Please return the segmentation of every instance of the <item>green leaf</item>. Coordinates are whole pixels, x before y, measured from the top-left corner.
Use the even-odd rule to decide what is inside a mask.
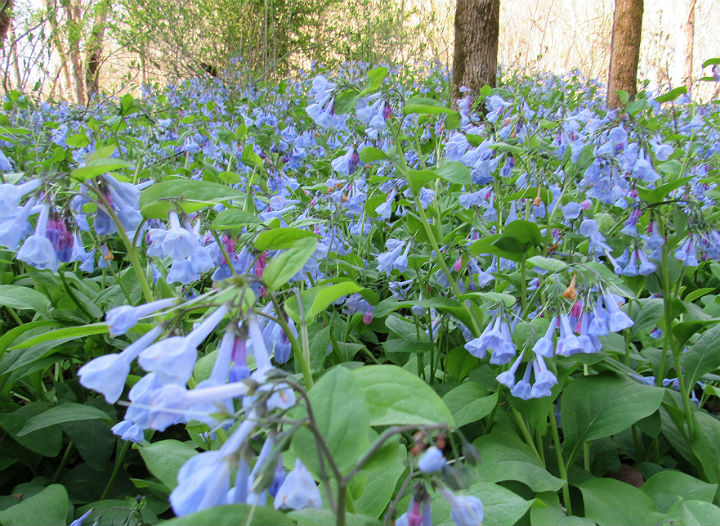
[[[56,425],[61,423],[100,419],[110,423],[111,419],[106,413],[99,409],[92,406],[74,403],[66,403],[52,408],[44,412],[29,419],[25,425],[17,434],[19,436],[24,436],[30,433]]]
[[[74,169],[71,173],[71,177],[76,180],[81,182],[89,180],[106,173],[132,166],[129,162],[121,159],[109,158],[99,158],[101,159],[88,160],[85,166]]]
[[[368,434],[370,429],[370,422],[368,408],[361,387],[352,373],[343,366],[336,366],[325,373],[310,390],[308,394],[317,425],[338,467],[343,473],[347,473],[369,446]],[[315,437],[310,430],[304,428],[299,430],[293,435],[292,446],[297,456],[314,475],[319,476],[320,472]],[[303,409],[298,412],[304,414],[305,410]]]
[[[66,327],[50,331],[45,333],[31,338],[10,348],[11,350],[28,348],[36,345],[42,343],[55,340],[63,340],[57,344],[88,336],[107,333],[109,329],[107,323],[97,323],[80,326],[72,327]]]
[[[356,369],[352,373],[358,381],[365,394],[370,413],[370,421],[372,426],[424,424],[430,424],[445,423],[452,427],[454,423],[453,417],[446,405],[433,389],[428,386],[425,382],[413,374],[399,367],[392,365],[371,365]],[[412,392],[412,396],[407,395]]]
[[[140,453],[150,473],[162,482],[171,490],[175,488],[177,484],[177,475],[181,467],[191,458],[198,454],[194,447],[178,440],[169,439],[153,443],[139,448]]]
[[[67,524],[67,516],[69,504],[69,497],[65,487],[59,484],[52,484],[40,492],[0,512],[0,522],[5,526],[31,526],[35,525],[52,526],[63,526]]]
[[[439,166],[435,171],[439,177],[451,183],[455,184],[468,185],[473,184],[470,176],[470,172],[466,166],[460,162],[456,161],[451,162],[441,162]]]
[[[629,100],[629,94],[627,91],[623,90],[616,90],[616,93],[619,99],[622,103],[623,105],[627,105],[627,104]]]
[[[514,156],[520,156],[525,153],[525,149],[519,146],[514,145],[502,142],[498,142],[488,146],[489,148],[494,149],[512,154]]]
[[[339,283],[330,285],[318,286],[302,291],[300,295],[305,316],[304,321],[309,322],[322,312],[326,310],[331,304],[340,298],[363,290],[355,281],[346,281]],[[284,307],[287,313],[296,321],[301,321],[297,296],[292,296],[285,302]]]
[[[423,170],[407,169],[406,174],[409,187],[414,196],[417,196],[424,185],[434,180],[439,176],[435,171],[427,169]]]
[[[160,522],[157,526],[236,526],[240,525],[247,526],[265,526],[269,525],[282,526],[294,526],[295,522],[285,514],[268,506],[263,507],[254,505],[234,504],[213,507],[202,511]]]
[[[336,523],[336,516],[330,509],[324,509],[307,508],[288,512],[288,517],[296,521],[298,525],[309,526],[325,526]],[[349,526],[379,526],[383,523],[375,518],[363,515],[346,512],[346,524]]]
[[[366,480],[358,496],[353,490],[355,512],[375,517],[379,517],[392,499],[397,482],[405,471],[406,467],[407,450],[405,446],[399,443],[399,437],[395,439],[390,439],[355,476],[351,488],[358,481]]]
[[[720,509],[711,503],[699,500],[686,500],[678,503],[669,510],[668,509],[666,520],[670,519],[668,522],[675,522],[671,520],[676,519],[678,524],[685,526],[705,526],[709,525],[720,524]]]
[[[490,414],[497,404],[498,398],[498,392],[486,396],[486,391],[482,385],[477,382],[472,381],[468,381],[452,389],[443,396],[443,400],[453,415],[456,427],[461,427],[467,424],[478,421]]]
[[[109,145],[96,148],[97,149],[86,158],[88,162],[107,158],[111,158],[117,149],[116,145]]]
[[[66,138],[66,143],[69,147],[78,148],[82,148],[90,144],[89,140],[84,132],[81,132],[70,136]]]
[[[568,265],[564,262],[557,259],[541,256],[534,256],[527,259],[527,264],[530,266],[535,266],[550,272],[560,272],[566,269]]]
[[[662,202],[668,195],[672,191],[683,186],[693,179],[693,176],[688,176],[660,185],[653,189],[638,187],[638,194],[640,198],[650,204],[656,204]],[[672,162],[677,163],[677,161],[667,161],[668,164]]]
[[[675,88],[666,93],[655,98],[655,102],[659,103],[663,103],[667,102],[672,101],[683,95],[687,93],[687,89],[684,85],[679,87]]]
[[[493,245],[504,251],[516,254],[523,254],[534,247],[541,246],[544,240],[539,228],[535,223],[523,220],[515,220],[506,226],[500,237],[493,242]]]
[[[667,470],[652,475],[643,485],[641,489],[653,499],[659,511],[665,513],[679,500],[699,500],[709,502],[713,501],[718,485],[704,482],[683,472]]]
[[[340,115],[349,113],[354,107],[359,95],[358,90],[354,89],[348,89],[341,92],[335,97],[333,109],[335,114]]]
[[[378,90],[381,86],[383,81],[386,77],[388,73],[387,67],[383,66],[379,66],[367,72],[367,79],[365,91],[367,93],[371,93]]]
[[[415,113],[420,114],[434,115],[439,114],[453,114],[458,112],[444,106],[443,103],[437,100],[425,97],[411,97],[406,103],[403,109],[403,113],[406,115]]]
[[[480,437],[473,442],[482,459],[478,471],[481,479],[488,482],[498,482],[512,480],[524,483],[535,492],[557,491],[563,486],[564,482],[547,471],[540,465],[537,457],[523,441],[516,435],[498,428],[494,428],[491,433]]]
[[[468,487],[462,494],[478,497],[482,502],[484,509],[484,517],[483,524],[490,525],[513,525],[526,513],[532,502],[524,499],[512,491],[498,485],[486,482],[479,482]],[[433,524],[444,525],[455,524],[450,515],[450,504],[436,493],[432,500],[432,512]]]
[[[388,159],[388,157],[383,150],[375,147],[365,147],[359,151],[359,155],[360,159],[363,163],[370,163],[376,161],[384,160]]]
[[[17,433],[23,428],[28,420],[33,417],[44,412],[48,409],[48,403],[37,401],[21,407],[12,413],[0,413],[0,427],[8,433],[21,445],[31,451],[47,457],[56,457],[62,448],[62,432],[59,426],[49,428],[19,437]]]
[[[222,184],[205,181],[189,179],[173,179],[157,183],[142,191],[139,204],[143,216],[150,219],[167,219],[172,202],[177,203],[184,213],[191,213],[216,204],[229,201],[233,199],[243,199],[245,194],[228,186]]]
[[[517,301],[515,296],[506,293],[487,291],[489,292],[471,292],[464,294],[459,297],[460,300],[475,299],[487,300],[487,301],[498,304],[502,304],[507,308],[512,307]]]
[[[702,376],[716,369],[720,364],[720,324],[715,326],[705,331],[695,344],[682,354],[681,359],[681,363],[686,376],[686,384],[688,389],[692,389]]]
[[[696,426],[696,430],[693,442],[691,446],[692,452],[697,460],[695,465],[703,475],[706,480],[712,483],[720,483],[720,422],[715,415],[711,415],[704,411],[696,411],[694,415]]]
[[[303,238],[295,241],[292,246],[269,261],[263,273],[262,279],[269,292],[273,292],[286,283],[302,269],[312,256],[317,247],[317,240],[314,238]]]
[[[707,59],[707,60],[703,62],[702,67],[703,69],[708,66],[713,65],[720,64],[720,58],[710,58],[712,59]]]
[[[701,330],[717,324],[720,320],[720,319],[711,319],[709,320],[690,320],[681,322],[673,326],[673,333],[677,346],[683,346],[690,337],[701,332]]]
[[[255,240],[254,246],[258,251],[286,249],[291,247],[295,241],[305,238],[318,238],[319,236],[310,231],[293,228],[278,228],[265,231],[259,234]]]
[[[560,504],[556,494],[552,493],[546,493],[541,497],[536,497],[532,504],[530,514],[530,521],[532,526],[595,526],[595,522],[591,519],[574,516],[567,516]]]
[[[585,442],[610,436],[626,429],[636,422],[654,413],[662,402],[664,390],[646,385],[624,378],[608,375],[578,377],[565,388],[562,398],[561,411],[564,435],[564,447],[567,452],[568,464],[572,462]]]
[[[27,287],[11,285],[0,285],[0,306],[6,306],[17,310],[29,309],[42,312],[46,310],[51,301],[43,294],[34,289]]]
[[[253,146],[250,144],[246,144],[242,150],[241,159],[240,159],[246,166],[257,167],[257,168],[262,167],[263,161],[259,155],[255,153]]]
[[[220,212],[211,223],[211,227],[215,229],[232,229],[241,227],[252,224],[259,224],[263,222],[253,213],[234,208],[227,208]]]
[[[592,519],[601,526],[616,526],[620,524],[631,526],[644,526],[661,522],[665,517],[658,513],[651,499],[638,488],[614,479],[604,478],[594,478],[584,482],[579,486],[582,493],[585,507],[585,516]]]

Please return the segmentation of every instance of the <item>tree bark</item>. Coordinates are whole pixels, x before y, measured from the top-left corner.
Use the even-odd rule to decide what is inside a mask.
[[[643,0],[616,0],[615,6],[611,44],[611,53],[609,73],[607,101],[610,108],[617,108],[622,104],[617,94],[617,90],[625,90],[631,97],[636,94],[637,72],[642,30]]]
[[[14,0],[0,0],[0,48],[4,47],[5,39],[6,39],[12,18],[12,12],[13,8]]]
[[[693,75],[694,36],[695,32],[695,12],[696,0],[689,0],[688,13],[684,29],[685,34],[686,46],[684,76],[684,83],[689,91],[691,86]]]
[[[93,95],[99,93],[99,72],[101,64],[105,28],[110,7],[110,0],[101,0],[96,6],[94,23],[88,43],[86,54],[85,69],[85,78],[86,94],[89,102]]]
[[[82,14],[79,0],[70,0],[66,5],[67,17],[69,53],[73,71],[76,103],[81,105],[86,103],[84,84],[83,71],[81,58],[80,43],[82,32]]]
[[[462,97],[459,87],[464,86],[476,92],[486,84],[492,87],[496,86],[499,24],[500,0],[456,0],[456,7],[454,24],[455,32],[453,67],[453,98],[458,99]]]

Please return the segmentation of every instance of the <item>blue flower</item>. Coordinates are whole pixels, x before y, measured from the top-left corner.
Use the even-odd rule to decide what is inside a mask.
[[[106,316],[106,321],[109,328],[109,333],[113,336],[117,336],[123,334],[136,325],[139,319],[149,315],[159,310],[169,307],[175,303],[174,298],[167,298],[134,307],[126,305],[114,308],[109,311]]]
[[[51,242],[46,236],[49,212],[49,205],[43,205],[39,214],[36,226],[35,233],[28,238],[17,253],[16,258],[38,269],[57,271],[59,263],[55,250]]]
[[[322,500],[320,492],[311,474],[299,459],[296,458],[295,467],[286,477],[280,486],[274,500],[274,507],[277,509],[288,509],[297,510],[307,508],[322,508]]]
[[[446,465],[446,461],[442,451],[435,446],[431,446],[423,453],[418,462],[418,467],[422,472],[429,473],[435,472],[441,470]]]

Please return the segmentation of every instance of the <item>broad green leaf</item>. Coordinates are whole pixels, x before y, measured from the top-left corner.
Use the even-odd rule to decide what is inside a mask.
[[[295,522],[284,513],[269,506],[254,506],[242,504],[233,504],[213,507],[202,511],[160,522],[157,526],[236,526],[240,525],[247,526],[265,526],[269,525],[282,526],[294,526]]]
[[[74,169],[71,173],[71,177],[76,180],[83,182],[109,172],[129,167],[132,164],[127,161],[121,159],[109,158],[101,158],[99,159],[89,160],[85,166]]]
[[[379,66],[367,72],[366,90],[365,88],[366,93],[371,93],[378,90],[381,86],[383,81],[386,77],[388,73],[387,67],[383,66]]]
[[[295,241],[292,246],[269,261],[263,273],[262,279],[269,292],[274,291],[286,283],[302,269],[312,256],[317,247],[317,240],[314,238],[303,238]]]
[[[663,315],[664,309],[663,300],[658,298],[644,298],[636,301],[641,305],[631,305],[632,313],[632,317],[634,323],[631,329],[631,338],[633,341],[639,338],[640,334],[644,331],[650,330],[656,327]]]
[[[523,254],[534,247],[541,246],[544,240],[538,226],[533,222],[522,220],[515,220],[506,226],[500,237],[495,240],[493,244],[504,251],[517,254]]]
[[[683,346],[691,336],[693,336],[705,329],[719,323],[720,319],[715,318],[710,320],[689,320],[681,322],[673,326],[673,333],[677,346]]]
[[[678,524],[685,526],[704,526],[720,524],[720,508],[709,502],[698,500],[686,500],[676,504],[667,512],[668,522],[675,522],[671,519],[676,519]]]
[[[360,159],[363,163],[368,163],[376,161],[384,160],[388,159],[388,157],[383,150],[375,147],[365,147],[359,151],[359,155]]]
[[[406,175],[410,189],[414,196],[418,195],[423,186],[437,178],[438,176],[436,171],[428,169],[421,170],[411,169],[406,169]]]
[[[304,322],[311,322],[316,316],[323,312],[335,301],[345,296],[361,291],[363,288],[353,281],[347,281],[335,284],[318,286],[305,290],[300,293],[304,315]],[[285,302],[284,307],[287,313],[296,321],[301,321],[300,309],[298,303],[297,296],[293,295]]]
[[[56,457],[62,448],[62,432],[59,426],[48,428],[32,433],[27,434],[21,437],[17,433],[23,428],[28,420],[37,415],[43,413],[49,408],[46,402],[37,401],[21,407],[12,413],[0,413],[0,427],[5,431],[22,446],[34,452],[47,457]]]
[[[592,519],[601,526],[616,526],[620,524],[631,526],[643,526],[660,523],[665,517],[658,513],[652,500],[639,489],[626,483],[614,479],[604,478],[594,478],[584,482],[579,486],[582,493],[585,509],[585,516]]]
[[[441,162],[437,169],[435,171],[440,178],[454,184],[469,185],[473,183],[470,176],[470,172],[466,166],[460,162],[456,161],[450,162]]]
[[[490,395],[486,395],[486,391],[479,382],[469,381],[463,383],[446,393],[443,397],[444,402],[453,415],[456,427],[461,427],[467,424],[478,421],[490,414],[497,404],[498,398],[497,392]]]
[[[42,312],[45,311],[50,304],[48,297],[34,289],[28,287],[11,285],[0,285],[0,306],[6,306],[17,310],[29,309]]]
[[[325,373],[308,393],[317,426],[324,439],[339,469],[345,474],[353,466],[369,446],[368,434],[370,429],[370,422],[368,408],[361,387],[352,373],[343,366],[337,366]],[[293,435],[292,446],[295,453],[311,472],[317,476],[320,474],[315,437],[310,430],[304,428],[299,430]],[[298,411],[300,417],[305,413],[304,409]]]
[[[243,149],[240,160],[247,166],[261,167],[263,163],[262,158],[257,154],[255,152],[251,144],[246,144]]]
[[[478,482],[459,493],[477,497],[482,501],[484,509],[484,516],[483,525],[513,525],[526,513],[533,501],[527,501],[512,491],[498,485],[486,482]],[[434,525],[455,525],[450,514],[450,505],[445,499],[435,493],[433,497],[431,506]]]
[[[667,512],[678,500],[701,500],[709,503],[713,501],[718,485],[704,482],[683,472],[667,470],[654,474],[644,483],[641,489],[654,500],[657,508],[660,512]]]
[[[697,461],[694,461],[698,469],[704,476],[707,481],[715,484],[720,483],[720,422],[716,416],[703,411],[698,411],[694,413],[696,431],[693,442],[691,445],[692,452]]]
[[[414,113],[433,115],[442,113],[449,114],[457,113],[457,112],[444,106],[443,103],[437,100],[425,97],[411,97],[405,104],[402,112],[406,115]]]
[[[63,526],[67,524],[67,514],[70,503],[67,491],[64,486],[57,484],[51,484],[41,492],[0,512],[0,522],[5,526],[30,526],[34,525],[53,526]]]
[[[58,344],[87,336],[107,333],[109,329],[107,323],[97,323],[80,326],[72,327],[66,327],[49,331],[45,333],[31,338],[10,348],[11,350],[28,348],[41,343],[58,340]]]
[[[712,65],[720,64],[720,58],[710,58],[712,59],[708,59],[702,63],[702,68]]]
[[[498,142],[489,146],[489,148],[509,153],[515,156],[520,156],[525,153],[525,149],[519,146],[514,145],[502,142]]]
[[[406,468],[407,448],[399,442],[399,438],[389,440],[358,473],[353,480],[353,484],[357,480],[366,479],[359,496],[354,494],[354,506],[357,513],[376,517],[380,517],[392,498],[398,481]]]
[[[564,262],[557,259],[552,258],[538,255],[539,256],[534,256],[527,259],[527,263],[529,267],[535,266],[550,272],[560,272],[566,269],[568,265]]]
[[[659,103],[663,103],[675,100],[682,95],[687,93],[687,87],[681,86],[673,89],[666,93],[655,98],[655,102]]]
[[[82,148],[90,144],[89,140],[84,132],[81,132],[70,136],[66,138],[66,143],[69,147],[78,148]]]
[[[640,187],[637,188],[639,197],[646,202],[650,204],[656,204],[665,200],[669,193],[678,188],[683,186],[693,179],[693,176],[688,176],[660,185],[653,189],[651,189]],[[663,166],[667,165],[670,163],[680,164],[676,161],[672,160],[663,164]]]
[[[92,406],[74,403],[64,403],[64,404],[56,406],[44,412],[29,419],[25,425],[17,434],[21,437],[33,432],[62,423],[86,420],[94,420],[98,419],[103,420],[109,423],[111,419],[105,412]]]
[[[703,333],[699,340],[687,351],[682,353],[681,360],[682,366],[685,372],[686,384],[688,389],[692,389],[702,376],[716,369],[720,364],[720,325],[716,325]]]
[[[541,497],[536,497],[532,504],[530,512],[530,521],[532,526],[595,526],[595,522],[590,519],[574,516],[567,516],[560,504],[556,494],[546,493]]]
[[[616,90],[616,94],[624,106],[625,105],[627,104],[629,100],[629,94],[627,91],[623,90]]]
[[[487,292],[470,292],[462,295],[458,298],[462,300],[471,299],[476,299],[488,301],[497,304],[503,304],[507,308],[513,307],[517,301],[516,297],[510,294],[498,292],[489,291]]]
[[[243,199],[245,194],[226,185],[206,181],[189,179],[173,179],[157,183],[142,191],[139,204],[143,216],[150,219],[167,219],[172,203],[177,203],[184,213],[191,213],[216,204],[236,199]]]
[[[86,158],[88,162],[107,158],[111,158],[117,149],[116,145],[109,145],[105,146],[102,146],[98,148]]]
[[[219,213],[211,223],[211,227],[215,229],[232,229],[241,227],[252,224],[259,224],[263,222],[253,213],[233,208],[227,208]]]
[[[355,88],[351,89],[348,89],[341,92],[335,97],[333,109],[335,114],[340,115],[349,113],[355,106],[355,104],[359,96],[359,92]]]
[[[150,473],[166,485],[171,490],[175,488],[177,484],[177,475],[181,467],[191,458],[198,454],[194,447],[178,440],[168,439],[153,443],[147,446],[144,446],[139,449],[141,455]]]
[[[267,250],[276,250],[290,248],[296,240],[307,238],[318,238],[319,236],[310,231],[293,228],[275,228],[277,229],[268,230],[259,234],[256,239],[254,244],[256,249],[261,252]]]
[[[288,512],[288,517],[296,521],[298,525],[309,526],[325,526],[336,523],[336,516],[330,509],[324,509],[307,508]],[[346,524],[349,526],[379,526],[383,523],[380,520],[364,515],[346,512]]]
[[[525,443],[520,440],[517,435],[507,432],[499,428],[494,428],[490,434],[481,436],[473,442],[481,457],[482,461],[478,467],[478,472],[482,480],[489,482],[498,482],[512,480],[522,482],[536,492],[557,491],[563,486],[563,480],[555,477],[541,466],[538,459]]]
[[[446,405],[433,389],[428,386],[425,382],[413,374],[399,367],[392,365],[370,365],[356,369],[352,373],[358,381],[365,394],[370,413],[370,423],[374,426],[447,423],[450,427],[454,426],[454,419]]]
[[[636,422],[654,413],[662,403],[664,389],[649,386],[624,378],[605,374],[593,376],[584,376],[577,378],[566,387],[562,395],[561,411],[564,435],[564,448],[567,453],[568,463],[572,462],[585,442],[610,436],[626,429]]]

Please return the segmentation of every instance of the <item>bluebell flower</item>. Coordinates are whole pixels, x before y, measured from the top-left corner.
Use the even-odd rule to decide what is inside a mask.
[[[108,403],[112,404],[116,402],[122,393],[130,368],[130,363],[162,333],[164,327],[156,326],[127,347],[120,353],[101,356],[90,361],[79,369],[78,376],[81,384],[86,388],[102,393]]]
[[[38,188],[43,182],[39,179],[35,179],[18,185],[4,183],[0,185],[0,218],[4,218],[16,212],[23,197],[30,192]]]
[[[533,398],[537,398],[551,396],[551,388],[558,383],[556,376],[548,369],[541,355],[537,355],[532,365],[535,381],[532,387],[530,396]]]
[[[12,251],[16,251],[21,241],[32,229],[28,221],[29,217],[36,211],[35,202],[32,197],[26,204],[19,208],[12,214],[0,219],[0,247],[4,247]]]
[[[307,508],[322,508],[322,500],[320,492],[310,473],[300,460],[296,459],[295,467],[287,476],[279,488],[274,500],[274,507],[277,509],[286,509],[297,510]]]
[[[529,362],[526,366],[525,372],[522,379],[513,386],[510,390],[511,394],[516,397],[525,400],[529,399],[531,396],[532,387],[530,383],[530,375],[532,370],[532,366]]]
[[[195,251],[198,246],[198,241],[195,235],[180,225],[178,214],[170,210],[169,219],[170,226],[163,239],[162,244],[162,249],[165,255],[171,258],[175,261],[184,259],[190,257]]]
[[[513,388],[515,384],[515,378],[516,372],[522,362],[524,352],[519,355],[509,370],[503,372],[496,376],[496,381],[501,384],[509,388]]]
[[[570,325],[570,321],[567,315],[564,314],[560,316],[560,335],[557,344],[555,354],[561,356],[568,356],[584,352],[583,345],[583,341],[578,338],[574,333]]]
[[[418,467],[422,472],[429,473],[435,472],[441,470],[446,464],[446,460],[441,449],[435,446],[431,446],[423,453],[418,462]]]
[[[92,507],[91,509],[90,509],[82,515],[70,523],[69,526],[83,526],[83,522],[93,511]]]
[[[444,487],[439,487],[438,491],[451,506],[451,517],[456,526],[481,526],[484,518],[484,511],[482,502],[479,498],[472,496],[456,495]]]
[[[554,349],[553,336],[557,326],[557,318],[552,318],[544,336],[539,339],[534,345],[532,349],[535,354],[549,358],[553,358]]]
[[[185,285],[198,280],[201,276],[193,267],[192,261],[189,259],[176,259],[172,264],[166,278],[167,283],[170,284],[177,282]]]
[[[693,235],[691,233],[683,243],[678,246],[674,253],[674,257],[686,265],[684,266],[698,266],[697,251]]]
[[[9,172],[13,170],[12,166],[9,160],[1,148],[0,151],[0,171]]]
[[[38,269],[57,271],[59,263],[55,250],[51,242],[46,236],[49,212],[49,205],[42,205],[37,221],[34,234],[27,238],[17,253],[16,258]]]
[[[617,332],[631,327],[634,323],[632,319],[622,311],[621,311],[615,298],[613,295],[608,294],[602,297],[609,316],[608,325],[610,332]]]
[[[565,205],[561,207],[563,213],[566,220],[570,220],[577,219],[582,211],[582,207],[580,203],[574,202],[570,202]]]
[[[137,306],[132,306],[126,305],[114,308],[109,311],[106,316],[106,321],[109,328],[109,333],[113,336],[122,335],[137,324],[140,319],[162,309],[172,306],[175,302],[175,298],[168,298]]]

